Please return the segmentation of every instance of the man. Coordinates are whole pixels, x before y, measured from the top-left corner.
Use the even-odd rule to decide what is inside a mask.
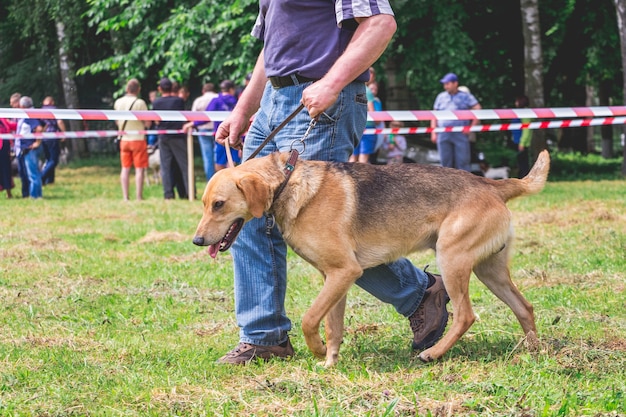
[[[213,122],[189,122],[182,127],[186,130],[193,127],[197,128],[200,133],[198,137],[206,179],[208,181],[213,175],[215,171],[214,166],[215,162],[214,153],[214,134],[209,134],[213,129]],[[213,83],[204,83],[202,90],[202,95],[194,100],[191,111],[203,111],[207,110],[208,105],[212,100],[218,96]]]
[[[264,42],[264,47],[257,60],[250,82],[230,115],[220,126],[216,134],[216,141],[223,144],[227,139],[233,148],[241,145],[241,135],[247,130],[250,117],[256,113],[246,137],[243,155],[244,162],[275,128],[302,103],[306,107],[263,148],[261,156],[277,151],[290,151],[294,139],[302,138],[312,118],[319,118],[307,139],[301,158],[334,161],[347,161],[364,130],[366,122],[367,101],[365,90],[369,67],[383,52],[395,31],[396,25],[388,0],[343,2],[338,0],[334,4],[320,0],[309,1],[306,8],[293,7],[287,2],[260,0],[260,11],[252,34]],[[232,247],[235,273],[235,309],[240,332],[240,344],[218,361],[229,364],[244,364],[256,358],[289,357],[294,353],[288,335],[292,326],[284,307],[286,284],[286,245],[279,231],[263,219],[254,219],[246,224]],[[414,334],[413,347],[420,350],[431,346],[440,338],[447,322],[446,295],[441,278],[416,269],[407,259],[367,270],[356,283],[383,301],[393,304],[398,312],[408,317]]]
[[[55,180],[55,171],[59,161],[61,145],[60,144],[65,138],[53,138],[51,139],[44,139],[42,142],[42,146],[45,158],[45,163],[42,169],[41,173],[43,185],[53,184]],[[46,119],[45,122],[44,132],[65,132],[66,128],[63,120],[51,119]],[[48,96],[44,98],[42,105],[42,109],[56,109],[54,97]]]
[[[129,200],[129,193],[130,171],[134,164],[135,172],[136,200],[143,200],[143,187],[145,172],[148,167],[148,160],[147,143],[144,134],[123,134],[121,138],[120,147],[120,154],[121,168],[120,179],[122,190],[124,200]],[[114,110],[131,110],[136,111],[147,110],[147,105],[144,100],[139,97],[140,91],[140,84],[138,80],[133,78],[128,81],[125,90],[126,94],[115,101],[114,106]],[[127,120],[117,120],[117,124],[120,131],[135,131],[147,129],[150,125],[151,121]]]
[[[42,197],[42,184],[41,173],[39,169],[39,160],[41,139],[27,138],[18,138],[15,142],[16,155],[18,159],[18,166],[20,169],[20,174],[24,182],[24,176],[28,182],[28,193],[24,195],[24,186],[22,187],[24,198],[29,197],[33,199],[38,199]],[[43,131],[43,123],[38,119],[19,119],[17,124],[16,135],[28,135],[32,133],[38,133]],[[27,96],[22,96],[19,100],[19,104],[20,108],[27,109],[33,108],[33,102],[31,98]]]
[[[160,134],[158,138],[158,144],[160,151],[162,183],[165,199],[175,199],[174,188],[176,188],[180,199],[188,199],[188,171],[187,142],[184,134],[166,135]],[[184,110],[184,101],[174,93],[172,81],[166,77],[160,80],[158,89],[161,95],[153,103],[153,110]],[[174,121],[160,121],[157,126],[158,129],[169,130],[175,130],[182,129],[184,122]]]
[[[437,144],[441,165],[445,167],[450,167],[465,170],[471,173],[471,147],[469,135],[462,132],[440,132],[442,133],[431,132],[431,141]],[[460,90],[457,75],[453,73],[448,73],[440,80],[445,91],[441,92],[436,98],[434,105],[434,110],[466,110],[468,109],[477,110],[481,108],[480,104],[472,94]],[[431,120],[431,127],[464,126],[470,123],[466,120],[445,120],[441,121]],[[472,120],[471,125],[478,124],[478,120]]]

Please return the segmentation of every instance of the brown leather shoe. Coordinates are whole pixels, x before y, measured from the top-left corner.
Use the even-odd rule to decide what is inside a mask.
[[[224,364],[244,365],[259,358],[265,361],[275,357],[287,359],[294,356],[294,350],[288,338],[283,347],[282,345],[269,346],[262,346],[241,342],[232,350],[218,360],[217,363]]]
[[[448,312],[446,308],[446,304],[450,299],[445,289],[441,275],[434,274],[424,271],[434,282],[425,292],[424,296],[421,303],[417,309],[409,318],[411,328],[414,334],[414,338],[412,344],[413,350],[421,350],[426,349],[434,345],[443,335],[448,319]]]

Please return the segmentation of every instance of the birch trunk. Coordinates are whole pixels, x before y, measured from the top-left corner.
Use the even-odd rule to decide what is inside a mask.
[[[524,46],[524,68],[525,88],[531,107],[545,107],[543,81],[543,68],[541,34],[538,5],[538,0],[520,0]],[[542,129],[533,131],[531,146],[531,152],[534,159],[538,155],[540,151],[546,148],[545,131]]]
[[[65,103],[67,108],[71,109],[75,109],[79,108],[79,100],[76,85],[74,78],[75,71],[66,46],[67,40],[65,28],[65,24],[58,19],[56,23],[56,28],[58,43],[59,66]],[[85,156],[87,152],[86,144],[84,139],[73,139],[71,142],[71,148],[74,156]],[[72,131],[78,131],[82,130],[83,122],[76,120],[72,120],[68,122]]]
[[[623,97],[625,105],[626,103],[626,34],[625,30],[626,14],[626,0],[614,0],[616,9],[618,31],[620,38],[622,65],[622,71],[624,76],[623,87]],[[622,176],[626,176],[626,144],[623,144]],[[621,129],[624,135],[626,132],[626,128]]]

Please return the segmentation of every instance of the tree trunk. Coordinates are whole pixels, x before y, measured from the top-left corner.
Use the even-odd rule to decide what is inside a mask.
[[[626,0],[615,0],[618,29],[620,40],[622,64],[623,84],[623,96],[624,102],[626,105],[626,34],[625,30],[626,18]],[[624,144],[623,149],[622,175],[626,177],[626,144]],[[623,128],[621,132],[626,133],[626,128]]]
[[[79,108],[79,101],[77,89],[74,77],[75,71],[66,47],[67,41],[66,37],[65,24],[61,21],[57,19],[56,26],[58,45],[59,65],[62,84],[65,103],[67,108],[71,109],[75,109]],[[74,139],[70,142],[73,155],[79,157],[87,155],[87,147],[84,139]],[[76,120],[70,120],[70,130],[75,131],[83,130],[83,125],[82,121]]]
[[[397,58],[394,57],[387,60],[385,64],[385,73],[387,82],[385,106],[385,110],[412,109],[418,109],[418,104],[413,95],[407,86],[405,74],[398,71]]]
[[[613,158],[613,125],[604,125],[600,127],[601,135],[601,154],[603,158]],[[608,106],[609,104],[610,88],[611,86],[609,82],[605,80],[600,82],[599,95],[599,106]]]
[[[586,95],[585,106],[590,107],[597,105],[596,89],[592,85],[586,84],[585,89]],[[595,152],[594,133],[595,130],[593,126],[588,126],[586,129],[586,148],[588,153],[592,153]]]
[[[543,68],[542,53],[541,34],[538,5],[538,0],[520,0],[520,4],[522,19],[522,25],[524,41],[524,68],[525,88],[531,107],[545,107],[543,81]],[[531,146],[531,151],[533,159],[538,155],[540,151],[546,148],[546,140],[545,129],[533,130]]]

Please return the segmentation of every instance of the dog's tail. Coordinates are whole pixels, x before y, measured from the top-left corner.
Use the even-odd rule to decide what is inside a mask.
[[[498,190],[505,202],[519,196],[535,194],[539,192],[544,188],[547,178],[550,166],[550,158],[548,150],[543,150],[539,155],[537,160],[528,174],[523,179],[510,179],[497,181],[498,185]]]

